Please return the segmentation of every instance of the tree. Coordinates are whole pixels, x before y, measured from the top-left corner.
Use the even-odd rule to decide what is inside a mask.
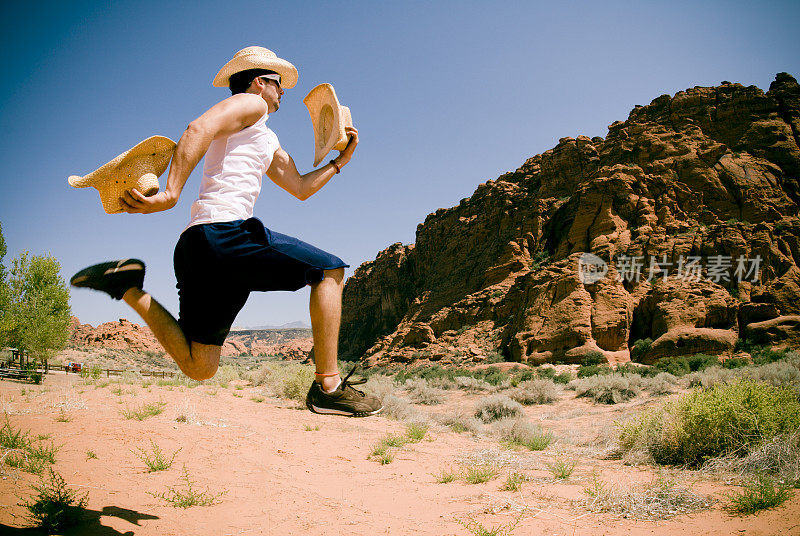
[[[26,351],[35,359],[46,360],[65,347],[69,334],[70,312],[68,287],[59,274],[60,264],[55,258],[49,255],[44,256],[30,255],[26,250],[13,259],[7,283],[4,269],[0,273],[0,337],[0,343]],[[5,254],[5,244],[0,230],[0,262]]]

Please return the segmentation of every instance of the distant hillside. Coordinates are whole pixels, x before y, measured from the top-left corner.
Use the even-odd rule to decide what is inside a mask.
[[[234,326],[230,331],[242,331],[265,330],[273,330],[296,329],[311,329],[311,326],[301,321],[294,321],[278,326],[270,325],[243,327]]]
[[[223,346],[222,356],[257,355],[282,355],[289,359],[305,359],[313,346],[311,329],[295,328],[280,329],[242,330],[230,333]],[[114,322],[107,322],[95,327],[89,324],[81,324],[78,318],[72,317],[71,343],[76,346],[83,346],[142,352],[153,352],[162,353],[163,349],[148,327],[139,325],[124,319]]]

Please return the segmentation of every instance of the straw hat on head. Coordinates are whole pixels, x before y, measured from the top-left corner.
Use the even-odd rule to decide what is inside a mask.
[[[332,85],[324,83],[313,88],[303,100],[309,111],[314,130],[315,140],[315,149],[314,166],[318,165],[332,149],[341,151],[345,149],[348,143],[348,137],[345,132],[345,127],[352,126],[352,120],[349,108],[339,104],[336,94]]]
[[[238,51],[218,72],[213,81],[213,87],[228,87],[230,76],[235,73],[251,69],[264,69],[273,71],[281,75],[281,88],[291,88],[296,85],[298,78],[298,72],[294,65],[287,61],[277,57],[275,53],[263,47],[257,46],[251,46]]]
[[[104,210],[110,214],[123,212],[119,199],[128,190],[135,188],[145,196],[155,195],[159,190],[158,177],[167,169],[176,145],[171,139],[161,136],[153,136],[141,142],[91,173],[84,176],[69,176],[68,181],[71,186],[81,188],[92,186],[98,190]]]

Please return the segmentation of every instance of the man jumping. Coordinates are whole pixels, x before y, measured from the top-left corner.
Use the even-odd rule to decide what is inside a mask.
[[[192,170],[205,155],[199,198],[192,204],[189,224],[180,237],[174,251],[174,266],[179,294],[179,317],[178,321],[143,289],[145,266],[141,260],[129,259],[98,264],[82,270],[70,279],[73,286],[99,290],[126,302],[143,318],[163,347],[186,375],[198,381],[213,377],[218,367],[222,344],[251,291],[295,290],[311,285],[310,312],[315,352],[316,376],[305,402],[312,412],[356,416],[376,415],[382,408],[380,401],[353,388],[348,376],[341,380],[337,360],[344,268],[348,266],[341,259],[297,239],[272,231],[252,215],[263,175],[302,201],[315,194],[351,160],[359,140],[356,128],[346,127],[349,142],[337,157],[319,169],[300,175],[292,158],[280,146],[277,135],[265,125],[270,113],[277,112],[285,88],[292,88],[297,82],[297,68],[263,47],[249,47],[237,52],[215,77],[214,86],[230,87],[232,96],[215,105],[189,124],[175,148],[165,190],[147,198],[135,189],[126,192],[120,202],[124,212],[146,214],[174,208]]]

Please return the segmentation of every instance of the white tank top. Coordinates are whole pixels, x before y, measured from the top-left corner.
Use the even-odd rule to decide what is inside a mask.
[[[213,140],[205,155],[203,174],[198,200],[193,203],[188,227],[200,224],[226,222],[253,217],[254,206],[260,192],[263,176],[270,165],[275,152],[280,146],[278,139],[274,132],[265,125],[269,114],[265,113],[256,123],[228,137]]]

